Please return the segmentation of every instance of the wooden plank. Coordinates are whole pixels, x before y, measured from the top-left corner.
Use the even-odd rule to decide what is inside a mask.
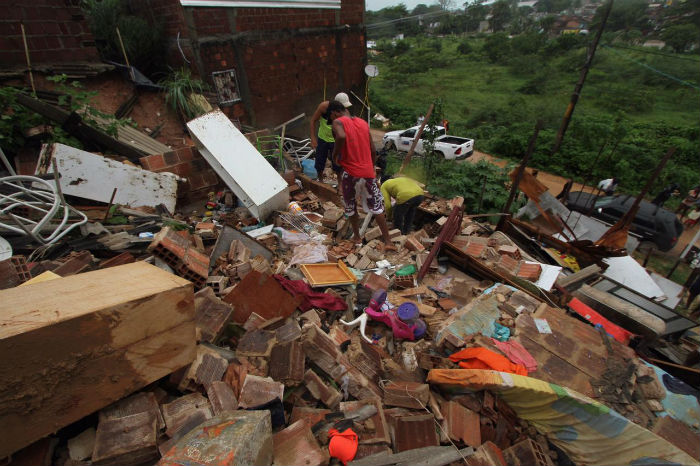
[[[593,265],[588,266],[573,274],[566,276],[561,276],[557,279],[556,283],[563,288],[567,288],[572,285],[584,282],[600,273],[602,269],[596,264],[591,264]]]
[[[13,356],[0,359],[0,430],[3,434],[0,444],[0,457],[4,457],[25,446],[112,403],[191,362],[195,353],[194,301],[192,283],[143,262],[129,264],[7,290],[0,292],[0,354]]]
[[[537,370],[528,374],[528,376],[559,385],[571,388],[589,397],[593,397],[593,390],[587,375],[579,369],[526,336],[520,335],[515,338],[533,357],[538,363]]]

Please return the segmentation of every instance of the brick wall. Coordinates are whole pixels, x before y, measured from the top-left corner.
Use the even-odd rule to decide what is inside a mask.
[[[70,0],[0,0],[0,62],[6,67],[26,67],[26,61],[20,23],[24,23],[31,63],[36,66],[49,63],[84,62],[99,62],[100,58],[94,44],[94,40],[81,10]]]
[[[243,122],[257,126],[274,126],[303,112],[311,113],[322,98],[325,82],[328,96],[340,90],[362,92],[366,80],[363,72],[366,50],[363,24],[364,14],[364,0],[342,0],[341,10],[294,8],[221,8],[195,7],[184,9],[177,0],[145,0],[132,2],[131,6],[144,16],[163,22],[170,40],[169,62],[176,68],[185,64],[174,40],[179,31],[181,37],[180,44],[192,67],[203,79],[211,84],[211,72],[236,69],[243,102],[222,109],[226,114]]]
[[[143,168],[155,172],[168,172],[176,174],[188,180],[180,191],[180,194],[192,197],[213,189],[221,182],[215,172],[211,169],[206,161],[198,152],[194,147],[189,146],[181,148],[162,154],[146,156],[141,158],[140,162]]]

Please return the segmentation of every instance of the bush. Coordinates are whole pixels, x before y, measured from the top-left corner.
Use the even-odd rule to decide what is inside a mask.
[[[483,50],[487,58],[493,63],[497,63],[502,61],[510,55],[510,41],[505,33],[495,33],[487,37],[484,43]]]
[[[189,97],[193,94],[198,94],[203,92],[208,86],[200,80],[193,77],[189,69],[183,68],[181,70],[175,71],[158,83],[165,88],[165,96],[166,102],[174,111],[178,112],[185,121],[190,120],[204,113],[205,110]]]
[[[90,29],[95,38],[97,47],[103,59],[115,61],[121,63],[125,62],[117,32],[118,27],[130,64],[143,72],[150,73],[162,69],[165,53],[165,40],[162,23],[150,24],[142,18],[130,14],[126,0],[84,0],[82,5],[87,17]]]
[[[458,45],[457,50],[458,52],[463,55],[467,55],[471,53],[473,50],[471,45],[469,41],[465,40],[464,40]]]

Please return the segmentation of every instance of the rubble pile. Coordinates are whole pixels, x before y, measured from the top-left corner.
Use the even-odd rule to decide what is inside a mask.
[[[36,464],[77,465],[155,464],[347,464],[373,466],[398,464],[545,465],[586,462],[580,451],[566,443],[576,436],[545,429],[546,424],[482,384],[458,391],[439,375],[446,369],[506,375],[514,386],[537,378],[584,404],[606,413],[612,408],[643,429],[658,429],[678,453],[659,452],[671,460],[699,454],[682,442],[697,438],[697,426],[659,427],[657,413],[664,411],[667,392],[654,369],[638,358],[618,326],[602,318],[599,329],[565,311],[568,293],[597,274],[577,265],[569,277],[500,230],[462,214],[462,201],[428,197],[421,208],[422,227],[406,235],[392,229],[389,236],[397,251],[385,251],[372,218],[360,213],[364,243],[356,245],[335,189],[289,170],[284,174],[290,201],[288,210],[276,210],[263,221],[253,216],[230,186],[210,195],[202,211],[173,211],[162,205],[146,207],[114,205],[84,209],[89,221],[61,241],[0,262],[3,293],[20,303],[23,286],[32,286],[44,306],[65,288],[65,305],[86,295],[91,307],[75,304],[82,314],[30,320],[45,343],[44,353],[50,354],[53,332],[75,332],[75,346],[54,359],[43,373],[31,346],[14,346],[28,330],[16,322],[34,313],[30,299],[4,338],[10,348],[26,348],[27,373],[0,385],[2,391],[33,423],[63,376],[92,381],[96,391],[82,394],[90,403],[75,399],[56,400],[56,423],[41,416],[42,427],[28,433],[3,402],[0,424],[25,437],[1,451],[19,464],[32,457]],[[109,366],[117,355],[125,366]],[[566,299],[553,294],[555,282]],[[473,276],[455,268],[463,265]],[[133,384],[120,381],[132,375]]]

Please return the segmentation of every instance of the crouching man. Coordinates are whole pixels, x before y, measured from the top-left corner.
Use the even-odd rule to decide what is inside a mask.
[[[352,117],[347,109],[341,102],[334,100],[329,103],[328,109],[329,121],[332,125],[335,142],[332,155],[333,161],[342,167],[343,171],[340,183],[345,207],[345,215],[349,217],[353,231],[353,241],[360,244],[362,240],[359,233],[359,219],[357,213],[356,196],[358,187],[365,188],[367,195],[367,205],[374,216],[381,231],[385,250],[396,250],[390,239],[386,219],[384,213],[384,201],[375,177],[374,165],[377,155],[371,136],[368,124],[363,119]]]

